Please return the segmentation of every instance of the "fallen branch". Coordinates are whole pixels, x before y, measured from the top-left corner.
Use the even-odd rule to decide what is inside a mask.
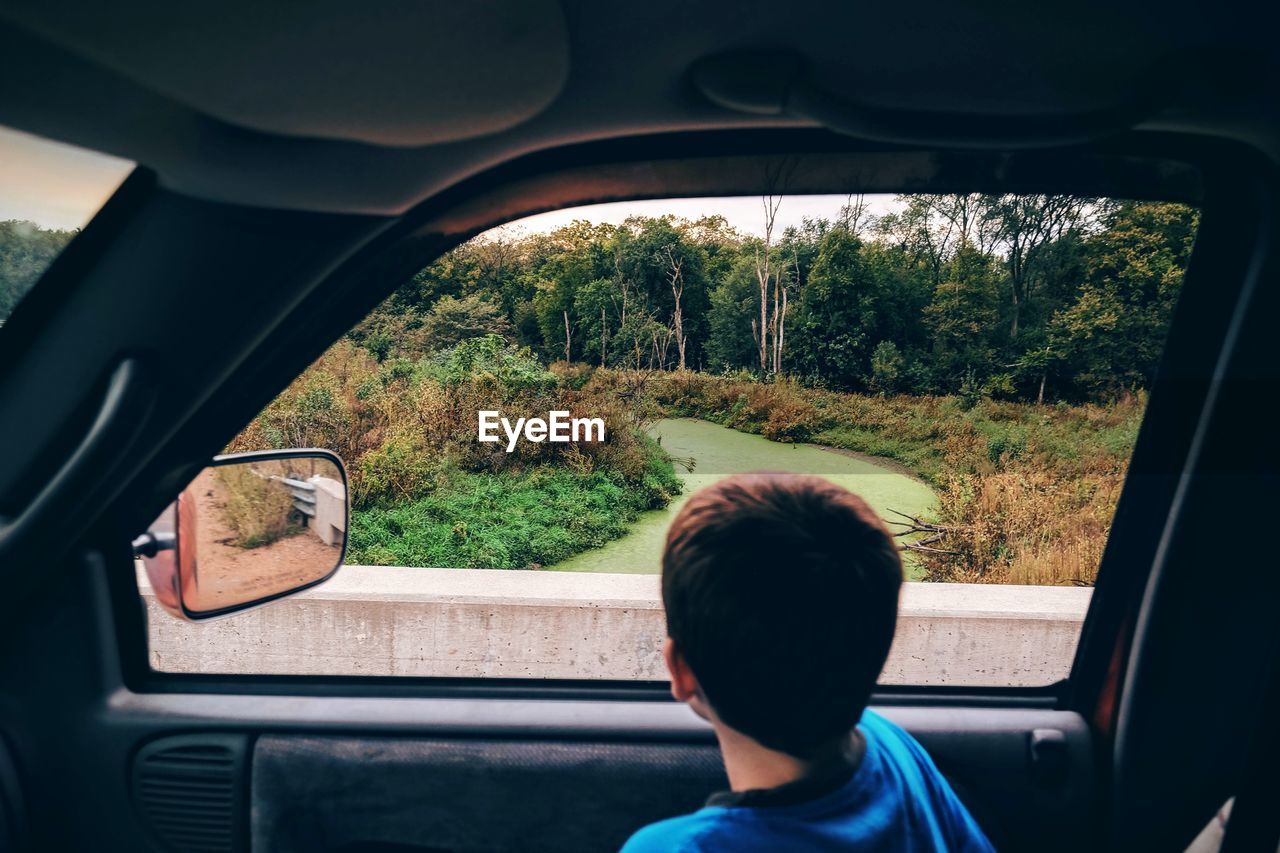
[[[889,508],[888,511],[909,520],[905,521],[886,520],[887,524],[902,525],[909,529],[894,535],[905,535],[912,532],[924,532],[924,531],[945,533],[950,532],[955,532],[957,528],[924,521],[914,516]]]
[[[957,532],[956,528],[925,521],[897,510],[889,509],[888,511],[909,521],[886,520],[888,524],[900,525],[906,529],[892,534],[896,538],[921,533],[931,534],[913,542],[900,543],[900,550],[951,556],[960,556],[961,552],[930,547],[930,546],[943,540],[947,534]]]

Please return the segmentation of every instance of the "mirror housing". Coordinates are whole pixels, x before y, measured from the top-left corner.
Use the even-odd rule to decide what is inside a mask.
[[[200,621],[237,612],[312,588],[332,577],[341,566],[346,552],[349,507],[347,476],[340,458],[328,450],[303,449],[232,454],[215,457],[147,530],[133,542],[135,557],[141,561],[157,602],[169,614],[183,621]]]

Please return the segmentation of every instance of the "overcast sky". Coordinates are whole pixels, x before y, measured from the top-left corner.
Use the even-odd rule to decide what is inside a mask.
[[[623,202],[572,208],[530,217],[503,227],[508,233],[545,233],[580,219],[596,223],[619,224],[631,215],[658,216],[670,214],[693,221],[707,215],[723,215],[730,225],[742,233],[763,236],[764,218],[762,199],[758,196],[744,197],[720,197]],[[847,200],[846,195],[799,195],[784,197],[778,210],[775,226],[775,237],[789,226],[799,226],[805,218],[834,220]],[[870,213],[878,215],[897,209],[894,195],[867,195],[865,199]]]
[[[0,127],[0,220],[27,220],[49,229],[73,229],[83,227],[101,207],[134,167],[127,161],[65,145]]]

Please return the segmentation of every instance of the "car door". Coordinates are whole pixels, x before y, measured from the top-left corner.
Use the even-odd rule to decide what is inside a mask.
[[[358,614],[343,628],[314,597],[283,601],[243,615],[259,630],[309,607],[322,613],[309,627],[331,658],[288,653],[290,636],[244,633],[231,618],[179,636],[141,596],[128,543],[273,396],[402,281],[469,236],[525,213],[589,201],[760,193],[780,161],[792,168],[789,192],[1068,192],[1187,200],[1202,206],[1203,221],[1075,652],[1061,675],[1038,685],[887,683],[872,705],[920,739],[999,847],[1008,849],[1175,848],[1198,830],[1235,789],[1264,681],[1245,648],[1274,649],[1261,578],[1253,589],[1203,579],[1202,567],[1220,557],[1217,508],[1235,494],[1252,506],[1274,506],[1274,466],[1246,464],[1229,450],[1264,438],[1250,401],[1273,384],[1274,344],[1265,331],[1274,309],[1270,172],[1238,152],[1214,148],[1063,151],[1005,158],[854,150],[835,140],[728,139],[712,135],[673,146],[669,160],[652,160],[642,146],[604,144],[522,162],[425,204],[402,220],[244,209],[181,197],[137,174],[57,262],[0,339],[7,365],[2,422],[29,462],[2,486],[12,518],[4,571],[30,588],[9,600],[0,727],[10,748],[25,841],[31,848],[196,850],[591,850],[615,848],[641,824],[695,808],[725,782],[710,728],[668,697],[661,671],[636,679],[591,676],[586,653],[532,679],[499,667],[487,673],[397,675],[376,667]],[[219,645],[235,634],[262,639],[275,665],[255,672],[236,645],[219,658]],[[165,631],[180,663],[156,661],[155,642]],[[458,590],[436,611],[460,614],[473,604]],[[1212,749],[1186,751],[1187,740],[1212,739]],[[500,619],[485,617],[475,629],[501,631]]]

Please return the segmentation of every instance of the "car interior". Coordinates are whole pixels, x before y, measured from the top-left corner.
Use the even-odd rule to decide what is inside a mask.
[[[426,264],[485,230],[539,213],[613,201],[771,194],[784,171],[787,193],[1051,193],[1181,202],[1201,209],[1200,226],[1068,678],[1044,687],[882,686],[871,705],[920,740],[999,850],[1184,850],[1233,798],[1221,850],[1277,850],[1275,782],[1280,590],[1264,528],[1279,511],[1280,473],[1268,423],[1276,389],[1280,203],[1280,57],[1267,26],[1231,4],[1175,2],[1153,12],[1136,3],[844,5],[804,2],[594,4],[563,0],[455,4],[239,2],[218,7],[11,0],[0,6],[0,127],[136,164],[0,328],[0,851],[580,851],[616,849],[641,825],[695,809],[726,782],[711,727],[671,699],[664,681],[165,672],[153,668],[146,643],[149,612],[138,593],[137,538],[256,414],[335,341]],[[223,612],[192,606],[176,586],[179,618]]]

